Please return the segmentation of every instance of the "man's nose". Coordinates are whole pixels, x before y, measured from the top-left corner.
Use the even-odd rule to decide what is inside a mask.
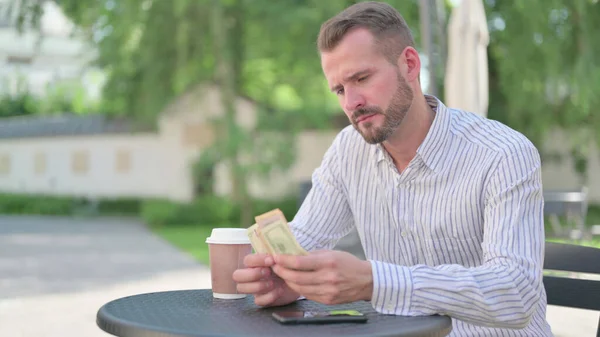
[[[344,110],[350,113],[360,108],[365,106],[365,101],[362,95],[359,94],[359,93],[347,90],[345,94]]]

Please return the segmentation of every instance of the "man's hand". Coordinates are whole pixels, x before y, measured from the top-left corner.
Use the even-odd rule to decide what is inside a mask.
[[[244,263],[247,268],[236,270],[233,275],[234,282],[237,282],[237,289],[240,293],[251,294],[255,296],[255,304],[261,306],[279,306],[288,304],[293,302],[299,298],[299,294],[289,288],[281,278],[273,274],[270,267],[274,265],[274,260],[269,254],[249,254],[244,259]]]
[[[371,300],[373,288],[372,270],[370,262],[361,260],[349,253],[340,251],[317,251],[306,256],[276,255],[273,270],[294,291],[312,300],[325,304],[336,304],[347,303],[359,300]]]

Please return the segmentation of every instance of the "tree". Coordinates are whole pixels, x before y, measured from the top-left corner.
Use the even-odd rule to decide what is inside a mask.
[[[240,74],[241,67],[240,65],[244,49],[240,38],[235,33],[241,34],[240,30],[230,29],[229,18],[233,19],[232,26],[237,27],[242,26],[241,2],[237,0],[233,1],[236,15],[229,17],[225,15],[225,8],[220,0],[212,0],[212,18],[211,25],[215,47],[214,52],[216,63],[216,77],[221,93],[221,99],[225,117],[213,124],[218,127],[219,134],[223,135],[216,144],[222,152],[222,156],[228,165],[232,182],[234,200],[240,205],[241,213],[240,218],[241,226],[251,226],[253,217],[252,206],[248,193],[246,181],[247,173],[240,161],[240,149],[242,144],[238,141],[242,138],[243,130],[236,124],[236,110],[235,103],[241,87]]]
[[[582,184],[586,181],[586,164],[591,142],[600,143],[600,137],[595,136],[600,130],[600,115],[594,110],[600,103],[600,97],[595,92],[600,84],[600,60],[597,56],[600,51],[600,27],[597,23],[600,18],[600,4],[594,1],[578,0],[519,0],[508,3],[504,1],[486,1],[490,26],[490,50],[491,82],[490,117],[504,122],[522,132],[543,149],[543,140],[557,129],[565,130],[569,136],[575,168],[582,174]]]
[[[212,82],[223,87],[225,96],[247,96],[260,106],[260,120],[256,130],[242,130],[231,118],[231,110],[219,127],[224,129],[207,162],[228,161],[237,168],[236,189],[243,195],[248,176],[259,173],[263,174],[276,167],[283,169],[291,164],[294,154],[290,150],[294,133],[301,128],[323,126],[331,115],[340,111],[335,96],[329,93],[321,69],[315,42],[321,23],[355,1],[343,0],[320,1],[316,0],[274,1],[268,0],[178,0],[166,1],[116,0],[60,0],[60,5],[79,28],[77,33],[86,35],[100,53],[96,62],[109,72],[104,94],[103,110],[151,122],[169,102],[199,83]],[[572,134],[572,147],[577,158],[586,158],[586,148],[580,144],[588,144],[600,126],[600,115],[593,112],[600,99],[593,91],[600,81],[599,59],[594,56],[600,51],[600,40],[593,38],[599,34],[600,4],[587,0],[516,0],[509,3],[493,0],[485,0],[490,26],[490,118],[499,120],[524,133],[540,147],[545,137],[558,127]],[[413,29],[418,48],[421,44],[418,1],[389,0],[402,14]],[[39,17],[38,1],[21,0],[22,22],[34,24]],[[265,130],[275,130],[288,135],[274,142],[265,140],[270,134]],[[249,162],[238,159],[238,153],[251,153],[255,158]],[[576,160],[579,170],[585,173],[585,160]],[[443,64],[435,67],[439,77],[443,76]],[[222,20],[217,23],[212,15],[216,9]],[[439,22],[446,22],[446,18],[438,17]],[[444,29],[436,29],[439,36]]]
[[[63,0],[59,4],[78,27],[78,33],[88,37],[98,50],[96,64],[108,71],[108,80],[105,86],[103,108],[108,113],[133,117],[143,122],[152,123],[165,106],[179,95],[203,82],[214,82],[221,88],[225,113],[224,118],[213,122],[221,131],[214,147],[201,159],[211,165],[224,161],[231,167],[235,199],[242,207],[242,224],[251,224],[251,210],[246,183],[248,177],[258,173],[264,174],[273,168],[290,166],[293,156],[293,133],[305,123],[318,124],[327,114],[327,108],[305,103],[318,96],[322,102],[326,90],[321,77],[316,76],[320,68],[311,48],[311,58],[297,57],[307,53],[307,47],[290,41],[290,34],[278,33],[290,23],[281,21],[282,16],[292,20],[294,7],[301,8],[301,3],[274,6],[267,0],[177,0],[169,1],[105,0],[101,1]],[[250,97],[262,108],[259,129],[248,132],[236,124],[233,98],[239,95]],[[20,22],[36,22],[30,13],[39,13],[40,2],[22,1]],[[313,11],[304,9],[294,23],[295,35],[305,37],[302,20],[309,17]],[[265,129],[283,132],[286,136],[276,141],[268,141],[270,133],[261,133]],[[239,153],[252,153],[251,160],[242,161]],[[293,70],[284,70],[293,62]],[[207,172],[201,168],[195,172]],[[307,99],[301,99],[305,92]]]

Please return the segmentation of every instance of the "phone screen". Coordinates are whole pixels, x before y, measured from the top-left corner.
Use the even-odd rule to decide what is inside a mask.
[[[333,310],[331,311],[278,311],[273,313],[273,317],[282,323],[327,323],[358,322],[366,322],[368,317],[356,310]]]

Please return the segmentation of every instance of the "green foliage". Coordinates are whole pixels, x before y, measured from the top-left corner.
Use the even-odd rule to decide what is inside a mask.
[[[267,212],[276,208],[279,208],[284,214],[287,220],[290,221],[294,218],[298,210],[298,198],[294,196],[291,196],[280,199],[274,200],[257,200],[256,203],[255,211],[257,215]]]
[[[0,214],[26,214],[49,215],[72,215],[75,207],[77,200],[71,197],[52,196],[40,195],[10,194],[0,194]]]
[[[142,205],[143,201],[138,198],[129,198],[122,197],[118,198],[110,198],[102,199],[98,200],[96,212],[99,214],[110,215],[136,216],[141,213]]]
[[[203,196],[189,203],[181,203],[164,200],[152,200],[146,201],[142,204],[140,216],[147,224],[153,226],[186,225],[228,223],[232,217],[233,205],[228,199],[212,196]]]
[[[39,99],[39,114],[50,114],[73,113],[77,114],[98,113],[100,112],[100,102],[92,101],[87,95],[84,86],[77,81],[68,81],[70,82],[60,83],[52,86],[47,89],[45,96]]]
[[[148,199],[121,197],[117,198],[100,198],[93,200],[78,197],[45,195],[13,194],[0,194],[0,214],[62,215],[67,216],[79,215],[84,216],[130,216],[139,217],[147,224],[153,227],[203,225],[214,226],[239,224],[241,211],[239,206],[229,199],[212,195],[204,195],[186,203],[170,201],[165,199]],[[256,214],[260,214],[276,208],[281,209],[290,221],[297,213],[297,198],[292,196],[275,200],[253,200]]]
[[[104,94],[103,110],[151,120],[173,99],[198,83],[209,82],[225,85],[218,77],[216,46],[225,45],[236,94],[253,99],[261,108],[259,129],[284,130],[291,136],[298,129],[326,125],[329,115],[340,112],[337,100],[327,89],[315,44],[320,25],[327,19],[357,0],[309,0],[287,1],[255,0],[177,0],[170,1],[112,0],[61,0],[60,6],[98,48],[97,64],[104,68],[109,75]],[[522,132],[543,150],[542,142],[558,127],[571,135],[570,144],[575,154],[573,164],[582,174],[586,171],[590,140],[600,143],[600,115],[594,110],[600,103],[600,96],[596,94],[600,79],[600,39],[600,3],[588,0],[519,0],[511,1],[485,0],[490,32],[489,58],[490,74],[490,118],[497,119]],[[254,132],[245,133],[230,128],[223,136],[220,156],[232,159],[231,147],[246,146],[241,152],[248,151],[257,138]],[[417,1],[387,0],[404,15],[420,47],[419,5]],[[41,12],[36,0],[22,1],[21,21],[35,26]],[[215,6],[222,7],[224,18],[220,21],[226,29],[223,39],[215,42],[213,21],[211,15]],[[264,165],[249,164],[237,169],[247,171]],[[435,69],[441,83],[443,65],[436,64]],[[439,58],[444,54],[442,46],[435,46]],[[447,22],[447,17],[442,17],[439,22]]]
[[[94,63],[108,71],[108,80],[105,86],[103,110],[143,118],[153,118],[175,97],[202,82],[215,80],[216,63],[211,21],[213,3],[209,0],[142,1],[138,0],[111,1],[62,0],[58,3],[67,15],[98,50],[98,56]],[[226,0],[216,2],[223,6],[228,28],[226,47],[231,50],[237,92],[274,111],[284,112],[291,117],[305,116],[307,121],[317,124],[325,123],[327,115],[339,111],[335,96],[330,93],[323,78],[315,42],[321,23],[354,1],[341,0],[323,1],[311,0],[280,2],[265,0]],[[415,1],[390,1],[403,13],[410,24],[416,24],[418,6]],[[33,2],[24,1],[21,7],[21,16],[33,22],[41,9]]]
[[[252,208],[247,196],[247,180],[254,175],[264,176],[274,170],[286,170],[294,161],[294,132],[307,127],[321,127],[326,124],[331,114],[340,111],[336,97],[330,93],[323,77],[315,42],[321,23],[355,1],[341,0],[324,1],[310,0],[275,2],[267,0],[176,0],[172,1],[108,0],[99,1],[63,0],[58,3],[67,15],[98,49],[98,56],[95,63],[107,71],[108,79],[105,87],[102,108],[107,113],[132,116],[144,122],[152,122],[168,103],[199,83],[212,82],[220,86],[227,116],[215,123],[219,137],[214,148],[206,150],[194,169],[199,190],[207,189],[202,185],[207,172],[219,162],[226,162],[232,169],[233,198],[243,206],[243,212],[248,218]],[[258,127],[253,130],[242,129],[233,118],[232,100],[237,94],[253,100],[260,109]],[[408,21],[414,23],[417,3],[397,0],[392,3],[403,11]],[[21,12],[34,12],[31,6],[25,5]],[[280,133],[265,133],[264,130],[275,130]]]
[[[52,114],[73,113],[77,114],[94,113],[99,112],[99,102],[92,101],[87,96],[85,90],[81,84],[77,82],[59,84],[49,87],[45,95],[40,97],[35,95],[24,89],[19,90],[16,94],[4,94],[0,96],[0,117],[24,116],[29,115]]]
[[[595,110],[600,103],[600,97],[596,93],[600,83],[600,60],[597,56],[600,51],[600,27],[597,23],[600,18],[600,5],[597,1],[575,0],[528,0],[524,1],[486,1],[488,18],[490,23],[490,39],[491,95],[489,116],[505,123],[524,133],[542,149],[545,138],[558,128],[564,130],[571,136],[570,143],[574,153],[573,162],[577,170],[583,174],[586,170],[586,163],[589,153],[589,143],[595,141],[600,143],[600,137],[595,136],[600,130],[600,115]]]
[[[24,214],[47,215],[82,215],[86,214],[91,215],[118,215],[137,216],[140,212],[142,200],[134,198],[102,198],[94,201],[83,198],[70,196],[66,196],[22,194],[0,194],[0,214]]]
[[[151,226],[164,226],[172,223],[176,221],[180,211],[184,206],[167,200],[149,200],[142,204],[140,216],[144,222]]]
[[[298,211],[297,202],[298,204],[298,198],[294,196],[289,196],[275,200],[256,199],[252,200],[253,204],[253,214],[258,215],[272,210],[278,208],[283,212],[289,222],[290,222]],[[229,221],[235,224],[239,224],[241,219],[240,220],[241,211],[239,205],[234,205],[231,214]],[[241,227],[250,227],[253,223],[242,223]]]
[[[22,116],[36,114],[39,110],[40,101],[30,94],[25,92],[26,93],[20,93],[16,95],[2,95],[0,98],[0,117]]]

